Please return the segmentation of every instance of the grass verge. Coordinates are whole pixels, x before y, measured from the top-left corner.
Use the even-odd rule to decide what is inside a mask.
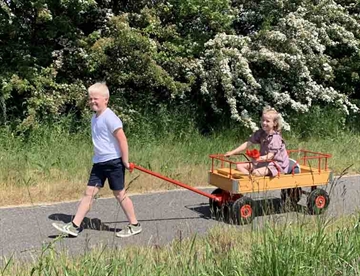
[[[178,239],[169,245],[163,246],[119,248],[110,249],[105,246],[85,253],[75,258],[55,249],[57,241],[45,246],[41,255],[32,263],[22,264],[12,259],[5,260],[4,265],[0,269],[2,275],[138,275],[243,275],[276,276],[281,275],[285,276],[340,275],[360,275],[360,228],[358,215],[349,217],[335,220],[331,220],[321,217],[315,217],[296,223],[273,224],[269,222],[264,228],[240,231],[238,227],[222,225],[214,228],[204,237],[196,236],[186,239]]]
[[[0,170],[0,198],[1,206],[24,204],[32,202],[52,202],[78,199],[83,191],[87,182],[91,164],[92,148],[90,136],[86,132],[74,134],[44,127],[41,131],[35,132],[25,139],[13,136],[8,130],[2,131],[0,137],[0,145],[2,149],[0,156],[2,163]],[[207,186],[207,171],[210,167],[211,163],[208,155],[214,153],[223,153],[236,147],[248,137],[249,133],[242,133],[236,130],[220,131],[215,134],[204,136],[193,129],[189,129],[184,132],[177,132],[167,133],[162,136],[158,135],[133,134],[128,135],[130,150],[130,161],[149,169],[194,186]],[[307,149],[315,151],[329,153],[333,156],[329,161],[329,166],[337,175],[349,166],[348,173],[360,173],[360,165],[357,161],[360,154],[360,139],[358,135],[342,131],[335,137],[312,138],[302,139],[291,133],[283,133],[288,149]],[[134,173],[126,175],[129,191],[133,193],[176,188],[171,184],[157,179],[149,175],[135,171]],[[111,196],[111,191],[106,187],[101,192],[101,196]]]

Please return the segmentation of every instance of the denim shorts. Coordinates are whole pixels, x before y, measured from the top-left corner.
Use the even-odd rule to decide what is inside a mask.
[[[111,190],[124,190],[125,174],[125,167],[122,162],[122,158],[118,158],[102,162],[93,164],[88,183],[88,186],[93,186],[101,188],[104,187],[105,180],[107,179]]]

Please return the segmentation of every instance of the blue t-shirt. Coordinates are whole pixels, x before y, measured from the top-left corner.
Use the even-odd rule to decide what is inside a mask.
[[[96,114],[93,115],[91,121],[92,138],[94,149],[93,163],[103,162],[114,159],[119,158],[122,156],[118,141],[113,135],[114,131],[118,129],[123,127],[122,121],[116,115],[111,109],[107,108],[100,116],[96,117]]]

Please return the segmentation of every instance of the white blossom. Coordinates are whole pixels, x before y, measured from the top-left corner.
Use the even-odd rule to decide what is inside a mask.
[[[350,102],[349,98],[328,84],[334,77],[333,58],[326,53],[327,48],[345,44],[354,54],[359,52],[360,21],[350,16],[343,7],[332,0],[326,0],[314,8],[304,1],[300,1],[298,8],[280,18],[277,25],[265,31],[254,32],[247,36],[221,33],[205,43],[205,53],[198,59],[196,69],[201,81],[201,93],[208,97],[215,112],[220,112],[217,102],[217,93],[222,93],[230,110],[231,118],[254,130],[258,125],[253,117],[261,111],[263,106],[270,104],[280,110],[292,109],[300,113],[308,112],[314,102],[321,102],[339,107],[346,114],[359,111],[358,107]],[[244,21],[257,15],[254,11],[245,11],[240,7],[241,14],[239,18]],[[291,129],[285,121],[283,129]],[[276,5],[284,5],[283,1],[277,1]]]

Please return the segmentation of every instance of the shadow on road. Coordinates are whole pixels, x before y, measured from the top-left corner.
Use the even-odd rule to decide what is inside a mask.
[[[84,229],[89,229],[101,231],[108,231],[112,232],[121,230],[119,229],[121,228],[114,227],[109,227],[108,224],[119,224],[128,223],[128,221],[127,220],[117,221],[104,221],[104,222],[97,218],[90,219],[90,218],[85,217],[83,221],[82,226]],[[141,219],[137,220],[141,223],[142,222],[163,221],[182,220],[186,220],[199,219],[199,216],[195,216],[193,217],[179,217],[163,218],[145,219]],[[51,214],[48,218],[55,221],[60,221],[66,223],[67,223],[71,222],[74,216],[60,213],[55,213],[57,214]],[[63,235],[52,235],[48,237],[54,239],[56,238]],[[72,235],[67,237],[72,238]]]
[[[267,215],[280,214],[292,212],[306,213],[306,207],[298,204],[294,205],[286,205],[285,207],[280,198],[268,198],[266,199],[254,199],[254,205],[255,217],[263,216]],[[214,217],[207,203],[196,205],[191,205],[185,206],[186,208],[196,212],[203,218],[208,219],[213,219]]]
[[[281,198],[268,198],[266,199],[254,199],[254,205],[255,217],[276,214],[280,214],[290,212],[294,212],[305,213],[307,209],[303,206],[298,204],[294,206],[283,206]],[[214,217],[209,208],[209,204],[203,203],[204,204],[190,205],[184,206],[184,207],[197,213],[199,216],[177,217],[163,218],[143,219],[139,219],[139,222],[168,221],[177,220],[190,220],[202,218],[207,220],[214,219]],[[117,224],[128,223],[128,220],[116,221],[107,221],[103,222],[97,218],[92,218],[92,219],[85,217],[81,226],[85,229],[89,229],[101,231],[110,231],[112,232],[120,230],[119,228],[109,227],[108,224]],[[60,213],[49,215],[49,219],[56,221],[61,221],[65,223],[71,222],[74,216]],[[49,236],[49,238],[55,238],[59,236]]]
[[[277,214],[281,214],[291,212],[306,213],[306,208],[303,206],[298,204],[292,205],[293,204],[284,205],[284,204],[280,198],[268,198],[266,199],[262,199],[254,200],[255,204],[255,216],[261,216]]]
[[[188,220],[199,219],[199,216],[194,216],[196,217],[177,217],[163,218],[145,219],[138,219],[139,222],[146,222],[163,221],[171,221],[184,220]],[[124,223],[128,223],[127,219],[122,221],[107,221],[102,223],[111,224]]]
[[[92,219],[85,217],[82,223],[82,227],[85,229],[89,229],[101,231],[108,231],[112,232],[120,230],[116,228],[112,228],[102,222],[100,219],[96,218],[92,218]],[[55,213],[57,214],[51,214],[48,218],[55,221],[61,221],[65,223],[67,223],[71,222],[74,216],[60,213]],[[52,238],[56,238],[58,236],[52,236]]]

